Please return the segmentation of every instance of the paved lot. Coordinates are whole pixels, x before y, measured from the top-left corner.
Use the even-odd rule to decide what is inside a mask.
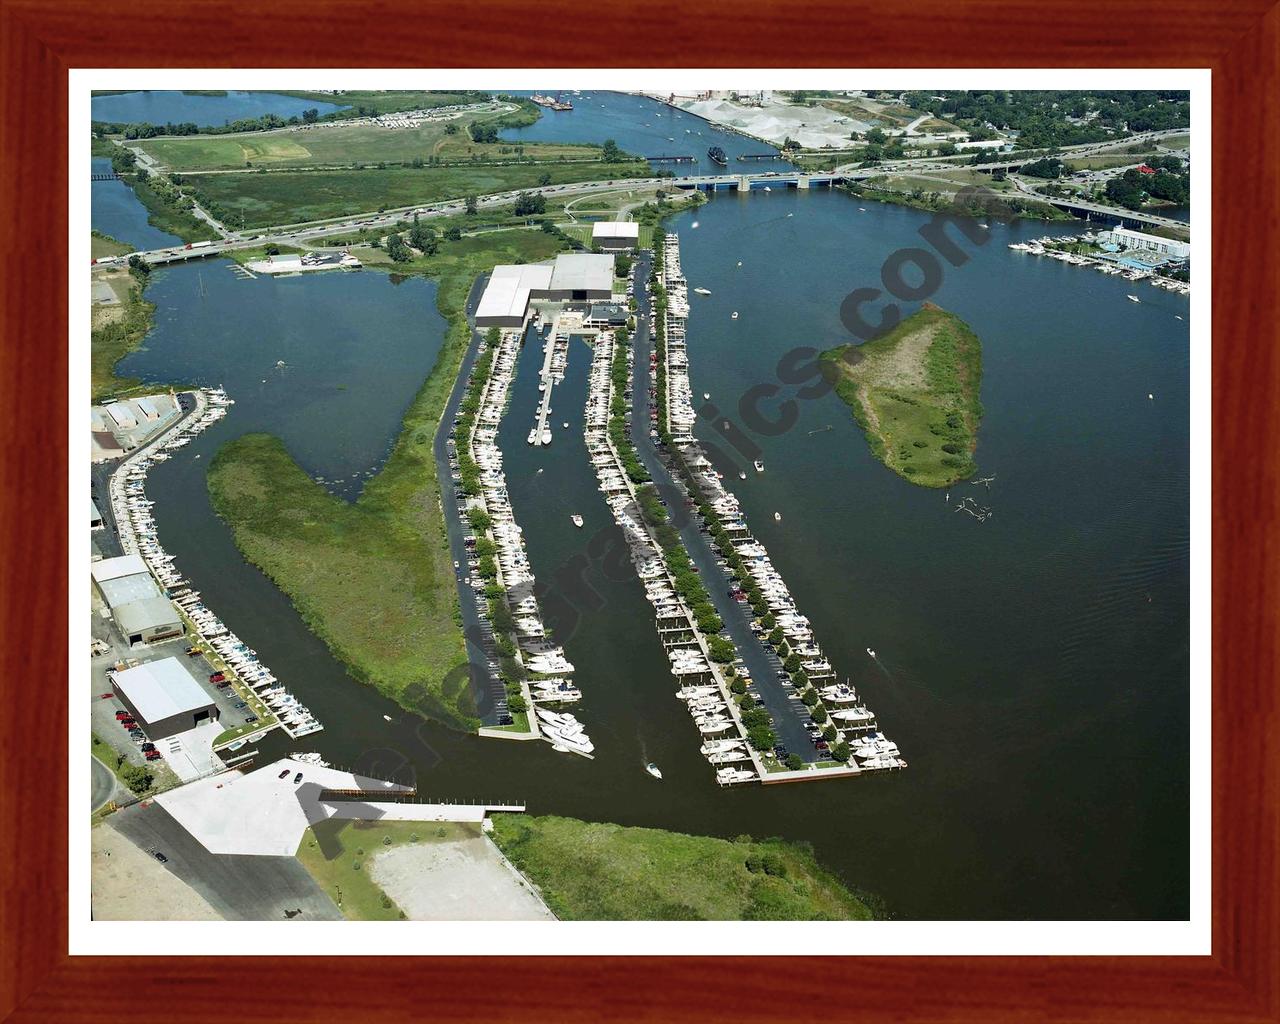
[[[490,841],[477,831],[477,835],[459,841],[426,843],[396,847],[375,855],[368,865],[371,877],[404,911],[410,920],[556,920],[540,898]]]
[[[91,779],[91,810],[96,810],[111,799],[117,788],[117,780],[112,770],[96,758],[91,757],[92,770]]]
[[[113,827],[143,851],[160,850],[168,859],[164,867],[195,890],[219,915],[228,920],[342,920],[340,911],[293,856],[229,856],[210,853],[158,803],[152,800],[117,812],[104,827]]]

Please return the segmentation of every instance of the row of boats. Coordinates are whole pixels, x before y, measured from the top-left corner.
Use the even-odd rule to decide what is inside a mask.
[[[534,590],[535,578],[528,558],[522,532],[511,507],[497,434],[508,403],[519,352],[520,330],[504,330],[494,354],[490,376],[485,385],[469,442],[472,456],[480,471],[481,505],[489,517],[499,575],[514,622],[515,641],[525,669],[532,675],[527,684],[533,705],[529,713],[540,735],[558,750],[590,756],[594,748],[584,729],[570,713],[546,709],[547,704],[559,705],[579,701],[582,694],[568,677],[575,671],[562,649],[548,638]]]
[[[1112,261],[1089,255],[1069,252],[1055,247],[1081,242],[1094,242],[1097,236],[1090,232],[1080,236],[1050,236],[1025,242],[1009,243],[1009,249],[1027,252],[1033,255],[1046,257],[1075,266],[1088,266],[1103,274],[1120,276],[1129,281],[1149,280],[1151,285],[1185,295],[1190,293],[1190,284],[1155,274],[1153,270],[1122,266]],[[1139,301],[1136,297],[1130,296],[1135,301]]]
[[[838,680],[835,670],[815,640],[809,619],[800,612],[782,577],[772,563],[763,544],[752,535],[736,495],[729,490],[692,433],[696,416],[688,373],[686,322],[688,311],[687,284],[681,272],[678,235],[667,234],[664,243],[663,275],[668,301],[666,325],[666,417],[673,444],[693,476],[698,495],[714,509],[751,578],[763,596],[777,627],[782,630],[790,650],[799,657],[802,669],[834,727],[851,746],[852,755],[860,761],[859,767],[869,769],[906,767],[893,744],[873,750],[859,741],[868,735],[877,735],[878,723],[853,686]],[[828,747],[817,722],[805,726],[820,751]],[[753,629],[763,642],[764,627],[755,621]],[[747,600],[742,587],[733,594],[740,601]],[[755,462],[755,469],[763,471],[763,463]]]
[[[121,526],[120,539],[126,551],[133,547],[166,590],[167,594],[192,622],[200,639],[220,655],[237,676],[271,707],[282,727],[294,738],[320,731],[323,727],[309,710],[284,690],[270,670],[258,660],[256,652],[243,643],[202,601],[200,595],[174,565],[174,559],[160,545],[152,512],[153,502],[145,496],[146,477],[152,465],[170,459],[173,453],[189,444],[198,434],[224,417],[233,403],[222,388],[206,388],[195,393],[197,407],[194,415],[158,442],[129,458],[111,479],[111,498],[117,521]]]
[[[756,780],[758,776],[745,745],[741,725],[729,709],[730,697],[703,648],[693,614],[679,595],[662,552],[644,522],[634,489],[609,435],[608,424],[613,395],[612,367],[615,359],[615,344],[612,332],[602,331],[596,338],[589,376],[585,439],[599,487],[627,543],[629,556],[655,614],[655,624],[669,660],[671,672],[681,684],[676,695],[685,702],[704,741],[702,752],[715,769],[717,781],[723,785]],[[629,382],[632,378],[634,349],[627,349]],[[720,756],[732,743],[737,756]],[[648,765],[649,774],[662,778],[656,766]],[[746,761],[749,767],[734,766],[731,761]]]

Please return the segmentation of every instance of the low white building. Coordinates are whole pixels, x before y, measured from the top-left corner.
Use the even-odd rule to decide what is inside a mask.
[[[110,674],[113,691],[117,697],[142,725],[144,732],[153,740],[183,732],[219,718],[219,711],[215,700],[176,658],[167,658]]]
[[[635,222],[621,221],[600,221],[593,224],[592,233],[593,246],[598,247],[605,251],[623,251],[637,248],[639,240],[639,224]]]
[[[114,402],[106,406],[106,411],[118,429],[131,429],[137,426],[138,421],[132,408],[124,402]]]
[[[1111,242],[1123,249],[1139,249],[1158,253],[1174,260],[1187,259],[1190,255],[1190,243],[1145,233],[1119,226],[1108,231],[1100,232],[1102,243]]]
[[[525,320],[531,299],[547,299],[565,301],[611,299],[614,274],[614,255],[608,254],[573,253],[558,255],[553,264],[496,265],[477,307],[475,322],[477,328],[484,329],[495,326],[511,328],[521,326]]]

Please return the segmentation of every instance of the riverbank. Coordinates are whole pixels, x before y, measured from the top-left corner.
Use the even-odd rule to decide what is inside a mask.
[[[289,597],[306,623],[358,680],[368,683],[405,708],[460,730],[474,730],[479,725],[466,671],[456,584],[441,507],[441,494],[431,450],[432,439],[470,337],[464,306],[474,277],[498,263],[542,260],[565,247],[558,237],[541,231],[504,231],[443,243],[436,254],[396,264],[381,249],[361,249],[358,254],[368,267],[400,273],[417,273],[438,280],[437,307],[450,325],[436,363],[407,412],[390,457],[353,504],[345,502],[311,479],[277,439],[261,435],[245,437],[220,448],[210,469],[208,485],[216,511],[228,524],[238,548]]]
[[[127,270],[107,271],[111,285],[118,295],[123,291],[120,304],[95,308],[92,315],[91,340],[91,398],[96,402],[109,397],[120,397],[141,387],[143,383],[136,378],[116,376],[115,368],[119,361],[139,347],[154,325],[155,306],[143,297],[141,284],[135,280]]]
[[[176,236],[184,242],[216,240],[220,237],[210,224],[177,205],[176,195],[172,199],[153,185],[153,179],[143,180],[139,174],[122,175],[120,179],[129,186],[148,213],[148,223],[156,229]],[[177,190],[164,179],[158,179],[172,189]]]
[[[583,822],[571,818],[495,815],[493,839],[506,858],[538,887],[550,910],[561,920],[869,920],[877,916],[871,907],[818,864],[809,846],[776,839],[758,841],[744,835],[732,841],[655,829]]]
[[[982,373],[981,342],[962,319],[928,303],[881,338],[858,345],[848,344],[825,351],[821,357],[824,370],[865,435],[873,454],[895,473],[920,486],[942,488],[974,474],[973,458],[982,411],[979,395]]]
[[[985,218],[992,216],[992,205],[999,204],[1003,211],[1027,219],[1050,221],[1068,221],[1077,219],[1067,212],[1045,203],[1040,203],[1026,197],[990,190],[988,196],[975,195],[965,204],[957,204],[957,192],[937,191],[925,191],[919,188],[903,191],[880,188],[861,182],[852,182],[836,187],[859,199],[864,199],[923,210],[928,212],[945,211],[957,214]],[[975,189],[975,185],[966,185],[956,182],[956,190]]]

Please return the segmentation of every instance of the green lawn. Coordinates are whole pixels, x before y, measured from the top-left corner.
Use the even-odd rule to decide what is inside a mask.
[[[401,909],[390,900],[369,876],[368,859],[385,850],[404,845],[454,842],[478,835],[481,826],[461,823],[359,821],[330,818],[317,824],[305,832],[296,853],[297,858],[320,886],[340,908],[347,920],[385,921],[402,919]]]
[[[459,729],[474,729],[478,725],[465,670],[464,644],[457,623],[457,590],[440,505],[440,492],[430,445],[470,335],[461,309],[475,277],[495,264],[546,259],[560,249],[559,239],[542,231],[508,230],[442,243],[436,256],[394,265],[382,250],[360,249],[357,254],[371,267],[436,277],[438,307],[450,325],[436,364],[407,413],[391,457],[353,505],[330,494],[297,465],[276,437],[249,434],[221,448],[211,464],[208,481],[215,509],[229,523],[239,548],[290,597],[306,623],[357,676],[405,707]]]
[[[928,303],[884,336],[860,345],[843,345],[823,353],[822,361],[841,398],[849,405],[872,450],[886,466],[913,483],[929,487],[944,487],[974,474],[973,457],[982,410],[979,395],[982,369],[980,341],[961,319]]]
[[[505,166],[399,168],[252,174],[199,174],[182,176],[182,182],[193,186],[204,207],[232,227],[262,227],[350,216],[383,208],[396,208],[537,186],[545,173],[555,184],[648,175],[647,165],[640,163],[586,163],[516,164]]]
[[[91,258],[96,259],[120,255],[134,251],[134,247],[93,229],[91,233]]]
[[[551,911],[561,920],[868,920],[873,912],[830,873],[823,870],[806,847],[776,839],[755,842],[746,836],[734,841],[650,829],[584,822],[568,818],[496,815],[493,838],[506,856],[538,887]]]

